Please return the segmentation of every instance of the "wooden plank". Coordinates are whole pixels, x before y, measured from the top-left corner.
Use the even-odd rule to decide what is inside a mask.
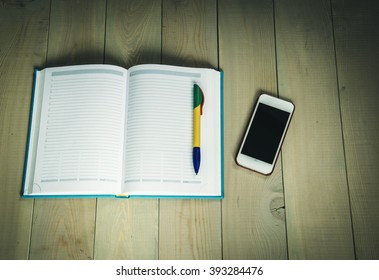
[[[30,255],[30,259],[93,259],[94,232],[96,208],[96,199],[47,199],[45,200],[36,200],[33,221]],[[96,63],[103,63],[106,1],[102,0],[90,1],[67,1],[53,0],[51,6],[50,27],[49,34],[47,66],[73,64]]]
[[[82,1],[68,0],[70,1],[58,0],[52,0],[51,9],[50,24],[47,63],[49,67],[78,64],[95,63],[103,63],[104,57],[105,16],[106,0],[98,0],[92,1],[88,0]]]
[[[159,232],[159,259],[221,259],[221,201],[195,200],[160,200]],[[206,67],[212,67],[217,68],[218,64],[217,57],[217,21],[216,2],[199,0],[193,1],[181,1],[172,0],[163,2],[162,35],[162,63],[187,66]]]
[[[113,0],[108,2],[107,13],[105,52],[105,63],[108,63],[128,68],[134,65],[146,63],[161,63],[161,2],[152,0],[130,0],[126,1],[118,0]]]
[[[225,73],[224,87],[225,117],[224,135],[225,139],[225,199],[222,206],[223,243],[224,259],[286,259],[285,207],[284,206],[281,161],[280,157],[271,176],[264,176],[237,166],[235,159],[253,109],[258,96],[263,92],[276,96],[276,71],[273,8],[273,1],[229,1],[221,0],[219,4],[220,67]]]
[[[29,115],[33,79],[32,78],[34,67],[44,67],[45,60],[49,12],[49,1],[39,1],[16,4],[8,3],[2,3],[0,11],[1,24],[0,29],[0,147],[0,225],[0,259],[27,259],[29,254],[29,245],[33,206],[33,200],[20,200],[21,189],[24,167],[25,151],[26,147]]]
[[[95,238],[95,259],[158,259],[158,199],[142,199],[130,200],[100,199],[97,205],[96,233]],[[127,68],[134,65],[144,63],[160,63],[161,57],[161,2],[153,0],[139,0],[127,1],[119,0],[108,2],[107,12],[105,62],[118,65]]]
[[[284,184],[286,205],[288,248],[289,259],[354,259],[354,252],[344,154],[338,94],[330,1],[292,0],[275,2],[275,15],[277,42],[277,55],[279,90],[280,96],[292,100],[296,107],[292,123],[282,150]]]
[[[379,152],[379,123],[379,82],[376,74],[379,63],[379,33],[378,29],[379,23],[379,6],[377,2],[371,1],[347,1],[333,0],[333,4],[337,63],[341,104],[343,130],[344,134],[346,161],[350,193],[356,254],[357,259],[379,259],[379,190],[378,186],[379,178],[378,168],[379,164],[378,156]]]

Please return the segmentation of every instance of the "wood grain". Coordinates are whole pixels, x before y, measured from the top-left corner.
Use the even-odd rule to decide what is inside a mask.
[[[27,137],[30,103],[32,91],[32,78],[34,67],[40,67],[44,65],[45,61],[49,13],[49,0],[22,4],[8,3],[2,3],[0,9],[1,23],[0,28],[0,163],[0,259],[27,259],[29,254],[29,245],[33,205],[33,200],[20,200]]]
[[[337,83],[330,1],[306,1],[294,0],[275,2],[279,92],[281,97],[291,99],[296,107],[293,119],[283,147],[283,171],[287,219],[288,253],[290,259],[354,259],[354,250],[343,144]]]
[[[82,1],[68,0],[70,1],[58,0],[51,0],[51,9],[47,63],[47,67],[70,65],[93,63],[103,63],[104,59],[105,16],[106,0],[96,0],[92,1],[88,0]]]
[[[36,200],[35,205],[35,209],[33,215],[33,222],[30,253],[30,259],[93,259],[93,242],[96,199],[45,199],[43,200]]]
[[[338,74],[345,148],[347,170],[351,201],[351,206],[357,259],[379,259],[379,190],[378,185],[379,179],[378,166],[379,145],[378,141],[379,137],[379,82],[376,75],[379,62],[379,32],[377,26],[379,26],[379,6],[377,2],[369,1],[346,1],[334,0],[333,2],[335,34]]]
[[[258,97],[263,92],[276,96],[276,71],[273,8],[273,1],[229,1],[221,0],[219,6],[220,68],[224,70],[225,76],[224,94],[225,110],[225,126],[224,130],[225,144],[225,198],[222,206],[223,246],[225,259],[286,259],[285,209],[283,195],[281,160],[280,157],[271,176],[264,176],[237,166],[235,159],[249,120]]]
[[[159,259],[218,259],[222,258],[221,243],[221,201],[193,200],[160,200],[159,233]],[[168,1],[164,0],[162,14],[162,63],[175,65],[205,67],[217,67],[217,20],[216,1]]]
[[[33,221],[30,255],[30,259],[93,259],[93,252],[96,206],[96,199],[48,199],[46,200],[36,200]],[[64,1],[52,0],[48,47],[47,66],[92,63],[102,63],[104,50],[105,16],[106,2],[102,0],[92,1]]]
[[[108,1],[107,8],[107,12],[105,62],[110,64],[119,65],[123,67],[128,68],[134,65],[148,63],[161,63],[161,5],[160,1],[148,0],[139,1],[135,0],[124,1],[116,0]]]
[[[158,259],[158,199],[133,199],[129,200],[99,199],[97,206],[97,211],[95,245],[95,259]],[[149,63],[160,63],[161,55],[161,2],[152,0],[135,1],[123,1],[108,1],[107,12],[105,62],[122,66],[127,68],[136,64]]]
[[[167,64],[195,67],[209,67],[218,68],[217,43],[217,17],[216,2],[201,0],[190,1],[182,0],[163,0],[162,11],[162,63]]]

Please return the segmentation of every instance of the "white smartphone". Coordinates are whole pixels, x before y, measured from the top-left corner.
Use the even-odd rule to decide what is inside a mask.
[[[271,174],[275,165],[277,158],[294,110],[294,105],[290,102],[265,94],[261,94],[259,98],[238,153],[236,161],[239,165],[266,175]]]

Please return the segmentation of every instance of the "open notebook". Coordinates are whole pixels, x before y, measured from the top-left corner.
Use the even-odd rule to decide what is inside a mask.
[[[50,68],[35,72],[35,83],[31,111],[29,134],[24,176],[23,196],[39,197],[78,196],[113,196],[134,197],[145,196],[162,197],[171,196],[178,197],[223,198],[223,151],[222,72],[210,69],[192,68],[161,65],[138,65],[127,70],[118,66],[106,65],[81,65]],[[198,84],[202,89],[205,99],[201,121],[201,164],[199,173],[195,175],[192,160],[193,116],[193,84]]]

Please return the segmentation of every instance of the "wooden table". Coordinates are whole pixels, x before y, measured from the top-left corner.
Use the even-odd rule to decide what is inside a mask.
[[[379,7],[377,1],[327,0],[260,0],[250,1],[204,0],[84,1],[43,0],[39,1],[2,1],[0,8],[0,259],[355,259],[379,259],[379,75]],[[225,200],[112,199],[20,199],[34,68],[85,63],[109,63],[127,67],[143,63],[158,63],[223,69],[224,73]],[[263,92],[291,100],[297,107],[279,159],[272,175],[267,177],[238,167],[235,162],[236,153],[258,95]]]

